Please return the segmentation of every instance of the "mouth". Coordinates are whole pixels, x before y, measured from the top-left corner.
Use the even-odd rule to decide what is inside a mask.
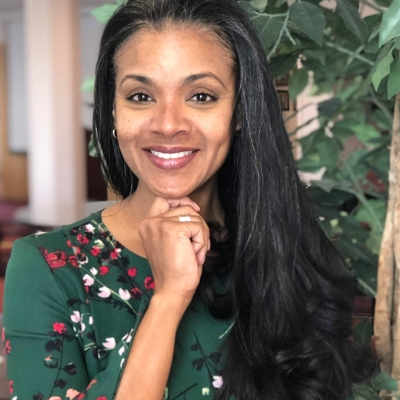
[[[191,162],[199,150],[195,149],[175,148],[155,147],[144,149],[153,165],[161,169],[167,170],[172,169],[178,169],[182,168]]]
[[[152,150],[148,150],[151,154],[159,158],[166,159],[177,159],[182,158],[188,156],[193,153],[194,153],[195,150],[186,151],[180,152],[168,153],[160,152]]]

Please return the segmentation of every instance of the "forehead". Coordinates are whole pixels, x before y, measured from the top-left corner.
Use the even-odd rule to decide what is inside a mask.
[[[203,28],[168,26],[161,30],[143,29],[127,42],[116,55],[115,64],[117,75],[117,80],[133,70],[148,75],[173,79],[174,76],[208,71],[223,76],[233,78],[233,59],[230,51],[216,34]]]

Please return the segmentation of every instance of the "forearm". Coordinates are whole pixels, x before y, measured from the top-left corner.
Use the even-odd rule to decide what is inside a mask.
[[[166,386],[171,366],[177,329],[186,307],[178,301],[174,299],[166,299],[160,296],[154,295],[147,311],[137,330],[116,397],[116,400],[161,400]]]

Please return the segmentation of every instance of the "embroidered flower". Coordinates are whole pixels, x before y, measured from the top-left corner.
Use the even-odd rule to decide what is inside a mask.
[[[122,249],[116,248],[110,253],[110,258],[114,260],[118,258],[119,256],[119,252],[120,254],[121,250]]]
[[[9,391],[10,395],[12,395],[14,390],[13,387],[13,380],[10,380],[9,383]]]
[[[142,294],[141,290],[138,288],[132,288],[131,291],[131,295],[133,299],[137,300],[141,298]]]
[[[66,395],[66,397],[70,399],[74,399],[74,398],[81,393],[74,389],[68,389]]]
[[[52,253],[48,253],[46,249],[45,252],[45,257],[46,261],[50,267],[50,268],[55,269],[65,266],[67,261],[67,256],[65,252],[59,251],[58,250]]]
[[[93,276],[96,276],[98,272],[96,268],[94,268],[94,267],[90,269],[90,273],[91,272]]]
[[[101,250],[99,247],[95,246],[93,246],[91,250],[91,254],[96,257],[100,254]]]
[[[53,325],[53,331],[61,335],[64,335],[67,331],[65,324],[57,322],[56,321]]]
[[[68,262],[74,267],[78,267],[78,263],[76,255],[70,255],[68,258]]]
[[[87,286],[92,286],[94,283],[94,278],[87,274],[86,273],[83,277],[84,285]]]
[[[89,244],[90,241],[89,240],[87,236],[82,234],[78,234],[77,236],[77,240],[82,244],[84,245]]]
[[[213,380],[212,385],[216,388],[221,388],[223,385],[223,378],[220,376],[213,376]]]
[[[100,275],[104,275],[102,276],[106,275],[109,271],[109,267],[107,266],[101,266],[99,269],[99,271]]]
[[[132,267],[127,270],[129,271],[127,271],[129,276],[131,277],[135,277],[137,274],[137,269],[136,267]]]
[[[131,297],[131,296],[128,290],[125,290],[121,288],[119,290],[119,294],[124,301],[125,299],[125,301],[130,299]]]
[[[86,231],[92,233],[94,233],[95,229],[93,225],[89,223],[90,224],[86,224],[85,227]]]
[[[106,298],[110,297],[111,293],[111,290],[109,288],[105,287],[101,287],[100,289],[99,287],[99,291],[98,296],[102,298]]]
[[[110,350],[115,348],[116,347],[116,343],[115,338],[111,337],[113,338],[106,338],[106,342],[103,342],[103,346],[107,349],[111,349]]]
[[[144,283],[146,289],[149,290],[154,290],[155,286],[155,283],[153,278],[151,277],[146,277]]]
[[[4,354],[6,355],[10,354],[11,350],[10,340],[7,340],[4,345]]]
[[[73,311],[73,315],[70,316],[71,320],[75,323],[79,323],[81,319],[80,312],[78,311]]]

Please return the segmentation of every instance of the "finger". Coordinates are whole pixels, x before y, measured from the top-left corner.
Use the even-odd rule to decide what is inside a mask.
[[[188,197],[182,197],[184,198],[176,199],[171,199],[167,198],[165,199],[170,206],[171,209],[173,209],[184,206],[191,206],[194,210],[198,212],[200,211],[200,206],[199,208],[198,204],[193,201]]]

